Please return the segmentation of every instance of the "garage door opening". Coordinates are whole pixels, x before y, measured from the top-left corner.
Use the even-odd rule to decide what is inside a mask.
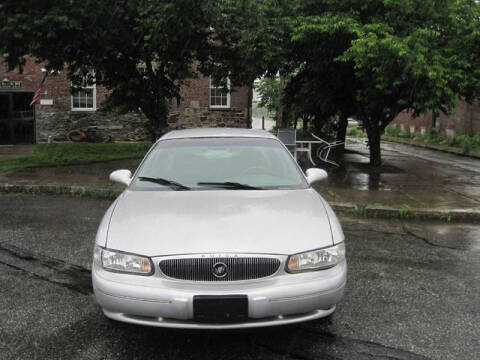
[[[31,144],[35,142],[35,133],[34,110],[29,104],[32,100],[34,93],[32,92],[0,92],[0,145],[17,144]]]

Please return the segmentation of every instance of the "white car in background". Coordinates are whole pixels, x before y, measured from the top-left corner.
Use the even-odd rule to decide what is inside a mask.
[[[181,328],[237,328],[279,325],[315,319],[330,315],[343,296],[347,271],[343,231],[336,216],[326,201],[310,185],[327,177],[327,173],[319,169],[308,169],[305,176],[285,146],[274,136],[265,130],[224,129],[195,129],[170,132],[155,143],[133,176],[129,170],[117,170],[111,174],[110,179],[128,186],[105,213],[96,237],[92,273],[95,296],[106,316],[112,319],[137,324]]]

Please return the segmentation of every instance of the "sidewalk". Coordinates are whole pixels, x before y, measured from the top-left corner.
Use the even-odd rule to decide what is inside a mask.
[[[351,203],[365,205],[388,206],[397,206],[405,205],[412,208],[441,209],[447,210],[455,208],[468,209],[480,208],[480,160],[424,149],[399,144],[389,143],[382,144],[382,154],[383,164],[379,169],[369,166],[368,150],[362,140],[347,144],[348,152],[345,156],[345,165],[341,168],[332,170],[327,181],[314,187],[330,201]]]

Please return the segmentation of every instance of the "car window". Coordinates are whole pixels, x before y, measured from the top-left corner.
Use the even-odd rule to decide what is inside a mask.
[[[131,188],[161,190],[169,189],[168,186],[143,180],[147,178],[160,178],[176,182],[194,189],[208,190],[216,187],[214,186],[207,187],[197,184],[204,182],[231,182],[269,189],[288,188],[304,188],[308,187],[304,177],[294,161],[285,148],[277,141],[273,139],[253,138],[186,138],[160,141],[146,158],[133,180]]]

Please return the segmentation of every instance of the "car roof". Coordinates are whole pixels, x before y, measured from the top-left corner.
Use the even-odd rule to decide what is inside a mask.
[[[177,139],[188,138],[196,138],[219,137],[238,137],[261,138],[266,138],[277,139],[274,135],[267,131],[263,130],[254,129],[234,128],[196,128],[192,129],[178,130],[171,131],[161,137],[159,140]]]

